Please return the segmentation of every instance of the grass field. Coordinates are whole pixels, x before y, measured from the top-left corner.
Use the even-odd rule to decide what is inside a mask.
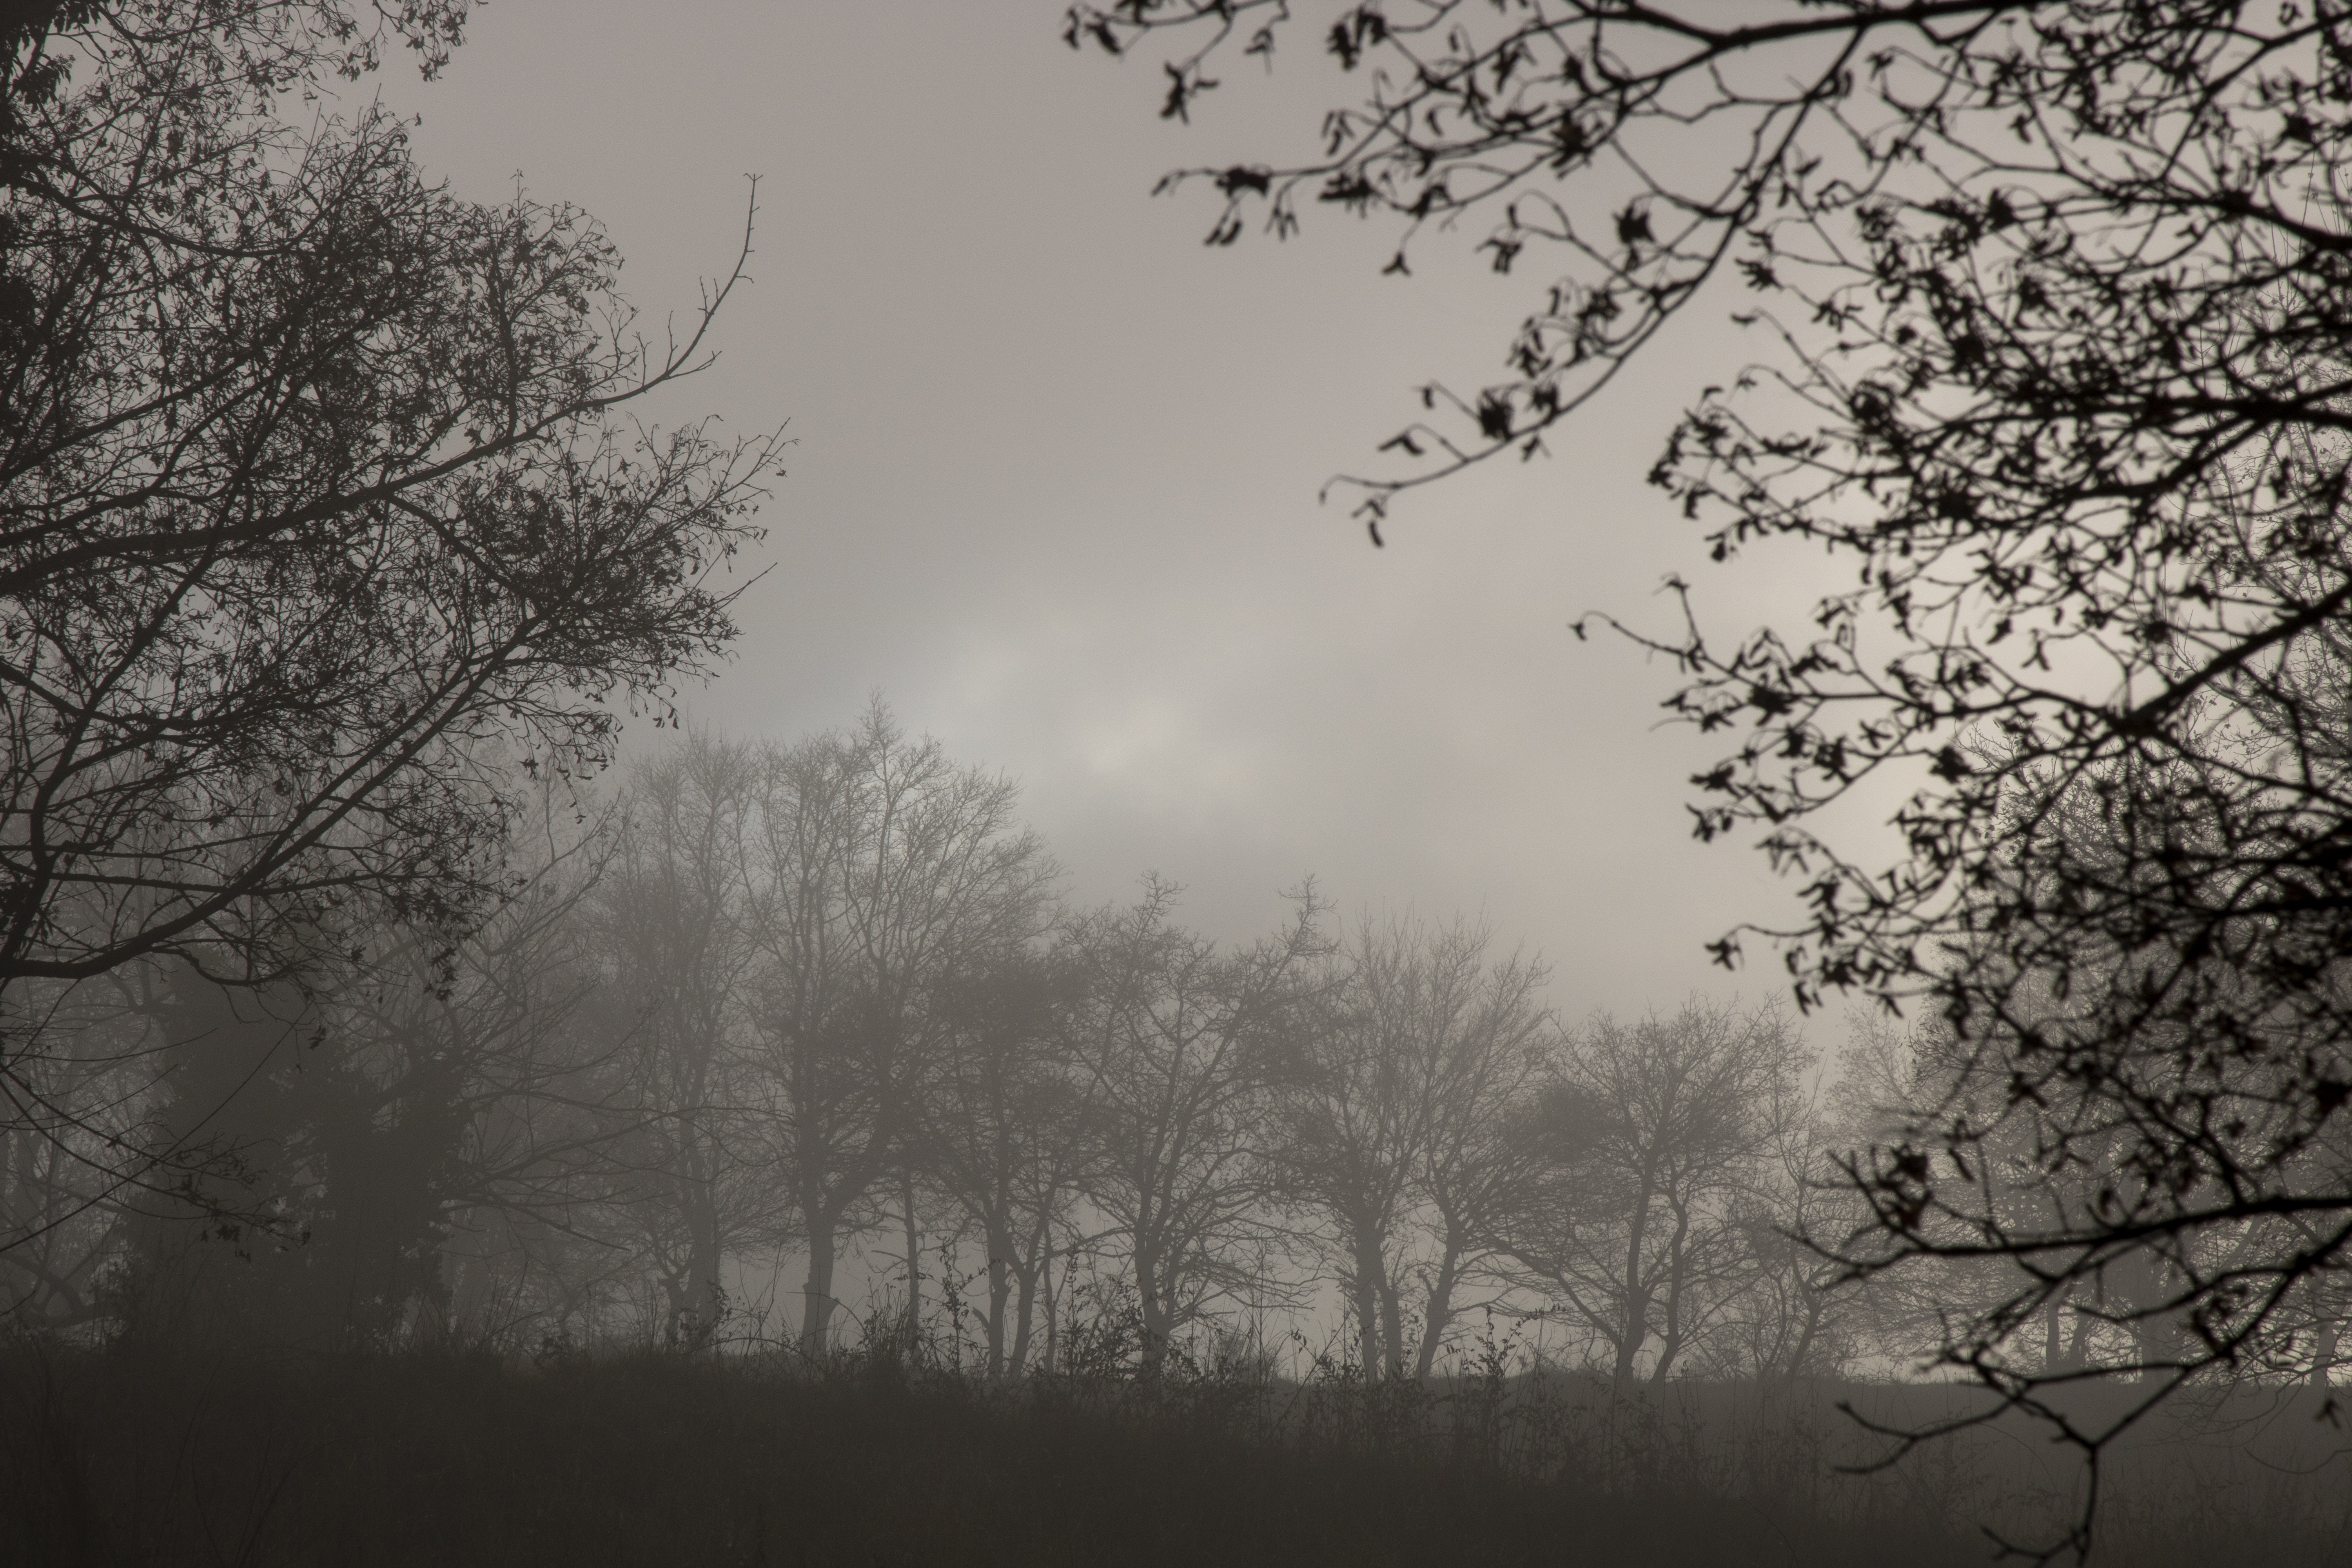
[[[1185,1362],[1160,1378],[1039,1379],[995,1389],[887,1350],[814,1369],[764,1357],[551,1356],[536,1363],[453,1351],[338,1359],[22,1346],[0,1352],[0,1559],[25,1564],[1342,1564],[1936,1565],[1989,1561],[1986,1523],[2027,1536],[2063,1515],[2079,1474],[2038,1432],[2006,1427],[1971,1433],[1870,1476],[1841,1469],[1874,1451],[1837,1402],[1900,1420],[1950,1407],[1948,1391],[1863,1386],[1677,1385],[1621,1400],[1580,1376],[1467,1378],[1425,1392],[1326,1378],[1298,1382]],[[2261,1394],[2216,1405],[2137,1438],[2111,1462],[2098,1561],[2136,1564],[2352,1561],[2344,1441],[2311,1399]]]

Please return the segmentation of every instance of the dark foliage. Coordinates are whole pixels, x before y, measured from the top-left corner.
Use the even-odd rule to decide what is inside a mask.
[[[751,537],[748,505],[771,450],[620,426],[615,411],[698,364],[710,318],[735,279],[715,287],[687,339],[653,351],[634,336],[611,246],[582,214],[523,199],[490,207],[457,201],[425,181],[397,123],[373,110],[300,132],[275,115],[281,98],[371,67],[383,43],[402,38],[436,65],[467,9],[455,1],[367,10],[256,0],[42,6],[11,25],[0,202],[0,699],[8,711],[0,765],[0,982],[87,978],[148,952],[181,952],[222,974],[281,973],[337,921],[392,916],[458,931],[500,888],[499,838],[519,800],[495,753],[564,771],[597,764],[622,706],[660,697],[672,675],[710,659],[731,631],[719,566]]]
[[[454,1058],[445,1057],[388,1094],[361,1072],[355,1051],[321,1048],[329,1023],[292,985],[230,991],[184,969],[150,1000],[162,1040],[158,1141],[178,1152],[179,1182],[156,1184],[127,1220],[125,1250],[106,1281],[119,1329],[133,1337],[189,1344],[257,1341],[368,1345],[389,1340],[412,1302],[441,1297],[442,1194],[452,1185],[464,1124]],[[254,1215],[250,1226],[226,1216]]]

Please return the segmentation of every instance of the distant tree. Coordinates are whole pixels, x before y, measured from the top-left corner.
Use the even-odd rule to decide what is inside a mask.
[[[1900,1144],[1912,1129],[1951,1110],[1962,1115],[1994,1108],[1995,1087],[1983,1080],[1969,1088],[1962,1102],[1947,1099],[1963,1058],[1948,1023],[1938,1018],[1898,1019],[1874,1009],[1852,1008],[1830,1092],[1828,1144],[1835,1160],[1851,1163],[1857,1151]],[[1859,1295],[1877,1352],[1897,1364],[1915,1367],[1937,1358],[1950,1317],[1985,1310],[2025,1283],[2007,1258],[1948,1258],[1901,1269],[1878,1269]],[[2047,1372],[2061,1373],[2087,1363],[2093,1321],[2073,1311],[2071,1286],[2044,1303],[2031,1351]],[[2005,1205],[2033,1201],[2023,1190],[2052,1181],[2037,1173],[2030,1136],[2020,1127],[1999,1147],[1982,1147],[1970,1156],[1988,1190],[2000,1190]],[[1824,1226],[1810,1233],[1831,1258],[1862,1252],[1880,1256],[1886,1241],[1867,1209],[1842,1229]],[[1938,1226],[1948,1240],[1958,1233]],[[2087,1190],[2079,1172],[2074,1185]]]
[[[1016,785],[1003,777],[953,763],[935,740],[909,740],[877,700],[857,726],[772,752],[763,758],[748,843],[756,968],[751,981],[754,1094],[783,1209],[809,1259],[800,1343],[805,1354],[821,1357],[830,1346],[835,1263],[842,1239],[869,1221],[866,1206],[887,1179],[897,1177],[950,1030],[944,988],[1020,955],[1048,926],[1056,869],[1040,840],[1015,819]]]
[[[104,1287],[125,1238],[126,1184],[167,1191],[205,1165],[204,1149],[172,1150],[152,1138],[154,1067],[150,1026],[136,1007],[145,975],[126,970],[93,984],[28,981],[16,994],[26,1027],[10,1066],[15,1077],[7,1115],[0,1120],[0,1218],[10,1244],[0,1249],[0,1314],[18,1327],[70,1332],[105,1318],[110,1309]]]
[[[567,1332],[583,1299],[614,1295],[625,1253],[612,1245],[611,1208],[635,1196],[645,1110],[611,1025],[628,999],[615,994],[594,902],[617,851],[609,818],[581,816],[567,790],[545,790],[534,831],[517,837],[527,879],[448,956],[422,936],[399,947],[400,968],[379,960],[373,984],[347,988],[340,1008],[357,1050],[389,1087],[441,1074],[460,1125],[437,1197],[443,1321],[437,1326],[494,1341],[533,1321],[546,1332]]]
[[[1293,1243],[1277,1212],[1283,1187],[1274,1145],[1275,1090],[1297,1074],[1300,1042],[1315,1022],[1312,962],[1323,949],[1319,905],[1310,887],[1299,894],[1296,918],[1283,932],[1231,953],[1172,921],[1178,889],[1153,877],[1135,906],[1098,910],[1075,923],[1070,942],[1083,979],[1075,1047],[1094,1117],[1097,1156],[1086,1165],[1085,1192],[1139,1311],[1143,1363],[1157,1368],[1180,1334],[1224,1304],[1255,1304],[1284,1294],[1276,1266]]]
[[[922,1099],[908,1163],[961,1208],[983,1246],[985,1297],[982,1316],[990,1377],[1019,1376],[1028,1364],[1051,1256],[1085,1172],[1092,1104],[1072,1046],[1075,978],[1066,954],[1002,956],[987,969],[954,977],[938,994],[943,1027],[938,1066]]]
[[[1701,1349],[1700,1363],[1717,1375],[1760,1379],[1843,1375],[1871,1345],[1871,1309],[1835,1247],[1869,1224],[1869,1211],[1837,1163],[1845,1144],[1817,1093],[1801,1096],[1771,1120],[1771,1132],[1750,1195],[1733,1209],[1745,1254],[1733,1296],[1725,1305],[1720,1328]],[[1916,1338],[1900,1352],[1903,1361],[1916,1361],[1922,1341]]]
[[[1537,994],[1547,972],[1521,955],[1489,961],[1490,931],[1460,921],[1441,929],[1394,919],[1362,925],[1334,961],[1340,971],[1280,1093],[1279,1149],[1287,1194],[1327,1219],[1359,1335],[1359,1353],[1367,1376],[1428,1377],[1456,1310],[1456,1295],[1482,1260],[1485,1240],[1478,1225],[1500,1186],[1523,1174],[1526,1160],[1503,1134],[1540,1071],[1554,1024]],[[1407,1348],[1408,1322],[1418,1323],[1417,1343]]]
[[[1693,1000],[1670,1018],[1651,1017],[1630,1028],[1604,1016],[1574,1033],[1524,1131],[1545,1168],[1495,1220],[1498,1238],[1522,1279],[1547,1299],[1570,1331],[1588,1335],[1617,1386],[1666,1379],[1722,1322],[1750,1277],[1744,1226],[1792,1124],[1804,1110],[1799,1081],[1808,1058],[1786,1016],[1769,1005],[1744,1015],[1729,1006]]]
[[[766,1195],[754,1181],[753,1133],[745,1117],[745,1037],[759,910],[746,872],[762,782],[761,755],[751,745],[695,734],[630,770],[614,852],[594,892],[594,920],[608,983],[614,1060],[635,1121],[625,1158],[635,1170],[625,1211],[635,1225],[667,1304],[665,1342],[698,1344],[716,1330],[724,1313],[723,1262],[752,1228],[768,1221]]]
[[[332,1119],[340,1089],[304,1082],[302,1058],[321,1034],[311,999],[289,983],[261,989],[221,986],[190,966],[142,966],[133,1005],[150,1032],[142,1043],[152,1074],[141,1098],[143,1142],[184,1153],[171,1183],[141,1183],[116,1209],[124,1215],[123,1246],[108,1285],[115,1323],[142,1337],[208,1342],[261,1335],[310,1340],[331,1326],[317,1320],[308,1258],[299,1255],[317,1184],[304,1166],[315,1115]],[[125,1184],[101,1184],[101,1200]]]
[[[2049,1048],[2038,1042],[2078,1029],[2098,996],[2068,998],[2045,976],[2022,978],[2010,990],[2009,1024],[1969,1038],[1933,1017],[1901,1036],[1876,1020],[1857,1043],[1873,1083],[1872,1121],[1841,1161],[1870,1221],[1828,1250],[1866,1278],[1878,1311],[1909,1312],[1912,1354],[1977,1373],[2028,1408],[2053,1414],[2044,1387],[2091,1378],[2137,1380],[2156,1398],[2222,1359],[2236,1363],[2236,1376],[2323,1373],[2342,1314],[2341,1269],[2326,1259],[2328,1196],[2352,1178],[2342,1126],[2331,1123],[2284,1160],[2261,1146],[2275,1131],[2280,1070],[2245,1060],[2207,1084],[2221,1117],[2193,1136],[2239,1166],[2263,1164],[2275,1203],[2246,1202],[2231,1223],[2175,1223],[2187,1198],[2147,1166],[2145,1116],[2187,1042],[2177,1031],[2151,1025],[2136,1050],[2115,1060],[2119,1081],[2043,1081],[2032,1075]],[[2105,1426],[2066,1426],[2095,1459]],[[1927,1188],[1918,1166],[1932,1157],[1957,1176]]]
[[[110,1282],[116,1326],[139,1336],[202,1344],[233,1342],[373,1349],[395,1341],[418,1318],[438,1320],[446,1289],[438,1253],[449,1208],[470,1184],[462,1167],[470,1060],[433,1027],[438,1008],[384,1007],[381,995],[343,1007],[290,982],[266,988],[219,985],[190,964],[159,965],[145,1005],[156,1078],[146,1098],[154,1142],[193,1154],[176,1183],[113,1185],[105,1196],[126,1218],[120,1270]]]

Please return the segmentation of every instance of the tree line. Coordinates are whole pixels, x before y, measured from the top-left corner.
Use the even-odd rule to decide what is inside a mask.
[[[529,885],[453,951],[414,937],[316,954],[297,983],[235,989],[177,958],[118,967],[102,987],[55,982],[43,1098],[75,1119],[11,1128],[7,1215],[27,1244],[5,1254],[13,1310],[42,1323],[291,1333],[368,1344],[457,1322],[703,1346],[743,1326],[730,1294],[753,1258],[803,1258],[792,1342],[814,1357],[835,1346],[846,1307],[835,1284],[845,1247],[892,1248],[902,1312],[952,1277],[992,1373],[1045,1364],[1073,1321],[1123,1320],[1142,1365],[1194,1333],[1308,1306],[1318,1285],[1339,1289],[1363,1367],[1427,1377],[1456,1327],[1486,1306],[1540,1300],[1624,1379],[1694,1365],[1809,1370],[1843,1354],[1806,1278],[1823,1268],[1778,1241],[1804,1177],[1806,1057],[1785,1017],[1694,1005],[1673,1018],[1565,1030],[1543,997],[1544,966],[1473,925],[1370,917],[1345,928],[1310,885],[1280,931],[1224,948],[1181,924],[1178,889],[1150,877],[1129,905],[1067,908],[1046,846],[1016,819],[1014,785],[907,735],[878,705],[853,728],[780,746],[692,736],[633,769],[607,810],[548,814]],[[106,1195],[100,1175],[142,1142],[201,1155],[202,1180]]]
[[[1281,1325],[1338,1327],[1320,1352],[1372,1378],[1431,1379],[1498,1319],[1612,1382],[1903,1373],[1932,1355],[1948,1315],[2009,1301],[2017,1270],[1993,1257],[1871,1272],[1876,1224],[1853,1162],[1966,1091],[1953,1037],[1857,1021],[1828,1072],[1785,1009],[1693,1000],[1670,1014],[1565,1022],[1546,998],[1547,967],[1473,921],[1337,914],[1309,884],[1279,931],[1223,946],[1182,926],[1178,889],[1149,877],[1130,903],[1071,908],[1045,844],[1017,818],[1015,785],[903,731],[877,702],[856,726],[778,745],[691,734],[629,769],[611,802],[591,812],[546,795],[527,885],[454,950],[415,935],[319,951],[298,982],[229,988],[179,957],[119,967],[102,985],[51,981],[36,1086],[47,1116],[8,1126],[1,1279],[14,1321],[56,1331],[383,1346],[456,1331],[512,1345],[618,1340],[698,1352],[756,1338],[823,1359],[851,1326],[953,1337],[986,1375],[1011,1378],[1088,1358],[1147,1373],[1170,1352]],[[2118,1255],[2099,1289],[2058,1289],[2041,1300],[2035,1371],[2141,1365],[2191,1332],[2159,1252]],[[1990,1200],[2017,1213],[2092,1198],[2098,1173],[2041,1179],[2029,1149],[2001,1149],[1979,1173]],[[2325,1383],[2345,1302],[2313,1292],[2265,1368]],[[855,1249],[887,1290],[879,1320],[842,1296],[841,1263]],[[129,1152],[199,1178],[107,1185]]]

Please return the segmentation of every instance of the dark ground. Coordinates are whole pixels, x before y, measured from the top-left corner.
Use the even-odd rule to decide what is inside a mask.
[[[816,1375],[764,1363],[572,1357],[526,1369],[482,1353],[335,1358],[19,1347],[0,1352],[0,1558],[39,1565],[543,1564],[1340,1564],[1916,1565],[1988,1562],[1985,1513],[2031,1521],[2055,1495],[2027,1474],[2050,1465],[2011,1433],[1918,1458],[1895,1475],[1854,1479],[1835,1471],[1858,1438],[1823,1388],[1776,1402],[1737,1388],[1692,1385],[1666,1405],[1603,1420],[1592,1384],[1463,1385],[1435,1398],[1259,1383],[1197,1372],[1151,1386],[1036,1381],[1009,1393],[885,1359],[848,1360]],[[2352,1561],[2341,1459],[2287,1489],[2233,1475],[2240,1450],[2170,1444],[2139,1456],[2160,1470],[2122,1489],[2098,1560],[2133,1564]],[[2299,1410],[2282,1430],[2322,1429]]]

